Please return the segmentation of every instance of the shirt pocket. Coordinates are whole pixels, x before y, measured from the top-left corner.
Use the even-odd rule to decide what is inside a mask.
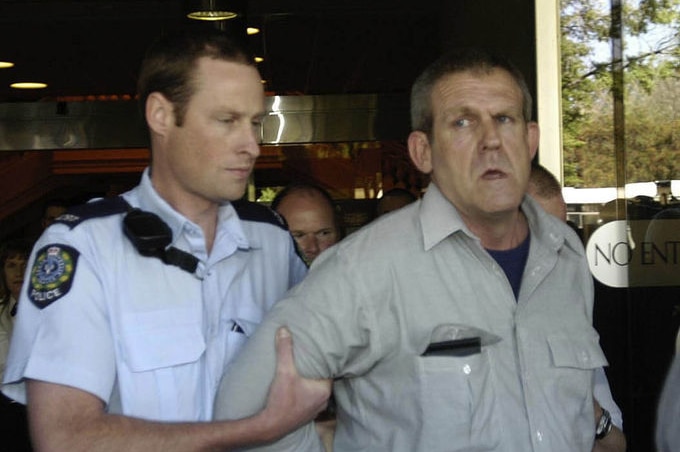
[[[426,450],[430,452],[442,450],[451,451],[469,450],[474,446],[476,450],[491,450],[499,444],[496,398],[487,352],[483,347],[481,352],[464,357],[436,356],[417,357],[417,375],[419,390],[419,401],[422,412],[422,429],[417,450]]]
[[[142,372],[183,365],[197,361],[205,351],[205,342],[199,321],[191,321],[192,310],[178,310],[157,311],[145,313],[128,314],[124,320],[123,340],[121,344],[123,358],[132,372]]]
[[[593,370],[608,365],[607,360],[599,345],[599,338],[596,331],[584,332],[580,330],[576,332],[548,336],[547,340],[553,366],[557,374],[553,390],[557,397],[562,396],[571,398],[584,399],[592,395],[593,375]]]
[[[242,318],[227,321],[226,326],[228,329],[224,353],[223,373],[228,370],[229,366],[238,355],[250,336],[252,335],[259,324]]]

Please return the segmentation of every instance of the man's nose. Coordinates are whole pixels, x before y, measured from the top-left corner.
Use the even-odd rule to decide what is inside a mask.
[[[240,146],[243,151],[248,153],[254,160],[259,156],[261,152],[260,145],[261,138],[260,137],[261,131],[259,127],[249,126],[251,127],[245,127],[245,130],[242,135],[242,142]]]
[[[303,239],[302,247],[305,254],[313,254],[318,253],[319,249],[319,245],[318,240],[314,234],[310,234]]]
[[[494,149],[499,147],[501,142],[500,135],[498,129],[498,125],[492,118],[491,120],[483,121],[482,126],[482,131],[483,149]]]

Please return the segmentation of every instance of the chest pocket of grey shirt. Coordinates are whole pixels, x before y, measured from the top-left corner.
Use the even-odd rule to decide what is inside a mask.
[[[564,393],[563,395],[574,397],[582,396],[585,400],[588,388],[592,388],[593,370],[608,365],[607,361],[598,343],[598,339],[596,334],[587,335],[580,331],[578,333],[570,334],[552,335],[547,338],[553,364],[563,374],[554,390]]]
[[[423,426],[417,449],[430,452],[443,450],[450,451],[468,450],[473,445],[484,450],[492,450],[499,442],[497,414],[494,409],[496,396],[486,350],[482,348],[482,352],[463,357],[441,356],[420,356],[416,358],[416,374],[420,393],[419,397],[422,411]]]

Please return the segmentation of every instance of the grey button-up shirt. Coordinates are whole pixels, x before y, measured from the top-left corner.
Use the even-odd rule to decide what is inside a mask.
[[[592,322],[593,287],[581,242],[567,225],[544,212],[528,197],[521,205],[531,228],[530,250],[517,301],[504,273],[462,221],[454,206],[446,200],[435,185],[431,185],[423,199],[364,227],[318,257],[306,279],[276,305],[244,349],[221,386],[214,411],[219,418],[239,418],[254,413],[263,406],[275,364],[273,333],[279,325],[288,325],[293,334],[296,364],[303,375],[336,378],[334,389],[339,411],[334,451],[442,451],[483,450],[506,451],[591,451],[594,435],[592,392],[593,369],[606,365]],[[422,356],[429,343],[442,339],[461,339],[478,337],[482,346],[474,353],[461,356]],[[269,448],[273,450],[321,450],[312,426],[306,425]]]

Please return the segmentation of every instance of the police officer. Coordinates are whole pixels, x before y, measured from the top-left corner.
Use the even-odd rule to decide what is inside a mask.
[[[142,450],[180,451],[221,449],[275,438],[292,426],[311,419],[324,407],[329,391],[328,383],[300,379],[292,363],[290,336],[283,328],[277,338],[280,361],[278,381],[273,383],[266,409],[243,421],[211,423],[214,394],[224,370],[265,314],[289,287],[301,280],[306,271],[289,235],[268,208],[240,201],[259,152],[258,140],[264,97],[260,77],[250,58],[219,31],[167,35],[151,47],[142,65],[138,88],[151,139],[151,166],[144,171],[139,186],[117,198],[97,201],[67,212],[41,236],[32,253],[5,377],[4,393],[28,405],[33,441],[37,450]]]

